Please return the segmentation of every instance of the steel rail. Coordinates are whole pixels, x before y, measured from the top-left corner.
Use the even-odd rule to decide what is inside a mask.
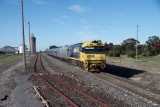
[[[96,99],[89,95],[88,95],[85,93],[73,87],[59,78],[55,76],[52,74],[48,75],[50,76],[52,80],[55,80],[59,82],[70,89],[85,97],[86,98],[87,98],[98,104],[102,107],[109,107],[107,105]],[[44,72],[46,72],[48,74],[49,73],[44,67],[41,60],[41,56],[40,58],[41,66]]]
[[[120,81],[122,81],[126,83],[134,86],[142,89],[146,91],[152,92],[152,93],[160,95],[160,90],[150,88],[143,86],[139,84],[137,84],[128,80],[125,79],[124,81],[124,79],[110,74],[106,73],[102,73],[102,75],[105,74],[107,74],[107,76],[115,78]]]
[[[78,105],[73,101],[62,93],[56,88],[53,86],[45,79],[40,75],[35,75],[38,77],[48,86],[53,90],[60,95],[73,107],[79,107],[79,105]],[[34,64],[34,72],[37,73],[36,71],[36,67],[38,58],[37,56],[35,63]]]
[[[103,77],[99,75],[94,75],[97,76],[99,78],[111,83],[117,86],[130,92],[140,96],[155,103],[158,104],[160,104],[160,100],[158,100],[149,96],[146,95],[134,90],[127,87],[123,85],[116,83],[111,80],[107,80]]]
[[[53,90],[60,95],[73,107],[79,107],[79,105],[77,104],[68,97],[66,96],[60,91],[55,87],[49,83],[46,79],[41,76],[38,77],[40,78]]]

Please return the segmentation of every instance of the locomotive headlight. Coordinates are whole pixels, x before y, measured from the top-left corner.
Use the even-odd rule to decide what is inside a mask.
[[[88,62],[86,62],[85,65],[88,66]]]
[[[89,63],[87,61],[84,65],[85,68],[88,68]]]

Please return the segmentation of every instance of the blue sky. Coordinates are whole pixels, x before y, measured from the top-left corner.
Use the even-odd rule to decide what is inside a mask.
[[[141,44],[144,44],[148,37],[154,35],[160,36],[160,4],[159,0],[23,0],[24,5],[25,35],[25,42],[28,47],[28,20],[31,24],[31,31],[35,36],[37,40],[37,50],[44,50],[51,45],[55,45],[60,46],[69,45],[81,42],[96,40],[100,40],[103,42],[118,44],[121,44],[125,39],[132,38],[136,38],[136,26],[139,25],[139,40]],[[21,13],[20,6],[20,0],[0,0],[0,47],[7,45],[17,47],[22,43]]]

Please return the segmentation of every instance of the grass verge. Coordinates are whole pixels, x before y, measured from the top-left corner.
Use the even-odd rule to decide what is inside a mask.
[[[5,64],[7,64],[7,63],[15,60],[21,57],[23,55],[17,54],[15,55],[0,55],[0,67]]]

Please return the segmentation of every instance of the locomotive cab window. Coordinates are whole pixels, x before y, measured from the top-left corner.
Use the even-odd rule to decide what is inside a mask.
[[[85,47],[85,53],[94,53],[94,47]]]
[[[103,46],[98,46],[94,47],[86,47],[82,49],[83,51],[83,52],[87,53],[91,53],[96,54],[97,52],[97,54],[101,53],[105,53],[105,50]]]

